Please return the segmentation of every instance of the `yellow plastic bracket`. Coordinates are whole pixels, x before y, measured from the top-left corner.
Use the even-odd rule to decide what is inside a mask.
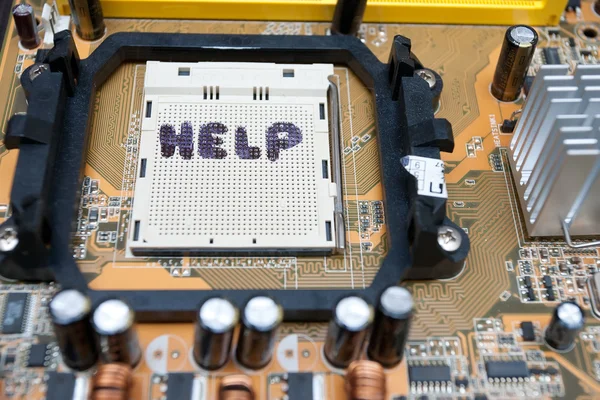
[[[548,26],[557,25],[566,5],[566,0],[379,0],[369,0],[364,21],[372,23],[425,23],[448,24],[501,25],[524,24],[539,26]],[[331,21],[336,0],[143,0],[101,0],[105,17],[112,18],[179,19],[232,20],[305,21]],[[66,0],[59,0],[60,12],[69,13],[68,4]]]

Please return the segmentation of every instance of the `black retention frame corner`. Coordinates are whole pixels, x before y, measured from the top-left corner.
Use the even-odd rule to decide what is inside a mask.
[[[412,219],[421,215],[414,212],[417,196],[415,178],[402,167],[401,158],[414,152],[438,159],[440,148],[448,150],[448,130],[434,118],[428,84],[414,74],[415,68],[423,68],[410,52],[410,40],[400,36],[395,37],[389,63],[382,63],[358,38],[347,36],[297,36],[219,35],[151,33],[118,33],[110,36],[88,57],[78,64],[77,88],[66,97],[61,141],[53,168],[52,186],[61,190],[52,190],[49,196],[46,216],[50,230],[49,235],[47,264],[55,280],[64,287],[74,287],[87,291],[95,302],[105,297],[117,296],[129,302],[137,312],[138,320],[157,322],[193,321],[197,305],[209,296],[224,295],[240,306],[254,294],[272,295],[282,303],[287,321],[326,321],[336,300],[345,295],[358,294],[373,302],[382,289],[401,280],[413,263],[410,245],[413,239],[409,233]],[[379,143],[382,178],[385,190],[385,203],[389,242],[389,252],[370,286],[354,290],[226,290],[96,291],[89,289],[72,255],[70,243],[84,164],[95,92],[122,63],[129,62],[144,62],[149,60],[183,62],[215,61],[226,62],[325,63],[346,64],[374,94],[377,118],[376,125]],[[421,96],[423,102],[411,107],[407,97]]]

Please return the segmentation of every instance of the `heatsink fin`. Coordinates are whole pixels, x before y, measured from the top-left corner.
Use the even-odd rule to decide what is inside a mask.
[[[540,68],[525,103],[510,145],[509,158],[528,232],[532,236],[563,236],[563,222],[571,235],[600,235],[600,132],[600,65],[580,65],[570,74],[568,65],[545,65]]]

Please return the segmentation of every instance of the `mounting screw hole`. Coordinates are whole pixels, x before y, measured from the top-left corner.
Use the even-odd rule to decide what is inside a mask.
[[[581,32],[588,38],[593,39],[597,38],[599,33],[597,29],[593,27],[587,27]]]

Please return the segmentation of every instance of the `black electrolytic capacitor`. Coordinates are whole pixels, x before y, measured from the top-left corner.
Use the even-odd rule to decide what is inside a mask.
[[[256,296],[249,300],[242,313],[242,323],[237,344],[236,353],[236,359],[243,366],[252,369],[259,369],[265,366],[271,361],[274,350],[277,330],[283,319],[283,307],[273,299],[266,296]]]
[[[77,33],[82,39],[90,41],[96,40],[102,37],[105,31],[104,17],[100,0],[69,0],[72,16]]]
[[[519,96],[524,83],[528,68],[534,55],[536,46],[538,41],[538,36],[535,30],[531,27],[524,25],[515,25],[507,29],[491,86],[491,92],[494,97],[501,101],[510,102],[516,100]]]
[[[394,366],[401,362],[403,355],[405,346],[409,331],[410,323],[413,311],[413,301],[410,292],[405,288],[396,286],[392,286],[383,291],[380,297],[378,306],[376,310],[372,331],[367,352],[369,358],[381,364],[385,367],[389,368]]]
[[[73,289],[66,289],[55,294],[49,305],[49,313],[53,323],[55,336],[62,355],[62,359],[65,365],[74,370],[81,371],[87,370],[96,364],[98,357],[98,351],[95,334],[90,321],[91,307],[92,309],[91,301],[85,294]]]
[[[92,324],[97,335],[100,349],[100,356],[103,362],[107,363],[120,362],[133,366],[137,365],[141,358],[141,350],[134,324],[135,322],[135,314],[132,308],[128,304],[121,300],[117,299],[110,299],[104,301],[97,306],[92,315]]]
[[[373,308],[363,298],[356,296],[349,296],[340,300],[334,308],[332,319],[329,324],[328,331],[324,346],[324,354],[328,361],[334,366],[340,368],[345,368],[353,361],[359,358],[364,346],[374,315]]]
[[[33,7],[30,4],[23,3],[15,5],[12,12],[15,25],[20,41],[21,46],[27,49],[33,49],[39,46],[40,42],[35,14]]]
[[[220,368],[225,365],[229,358],[234,331],[239,319],[239,313],[236,307],[229,301],[220,297],[214,297],[205,301],[199,308],[196,322],[193,354],[196,362],[200,367],[209,370],[214,370]]]
[[[575,302],[563,302],[556,307],[551,320],[545,331],[544,337],[547,344],[552,348],[559,351],[567,351],[573,348],[576,338],[583,327],[585,320],[583,311]]]
[[[359,31],[367,4],[367,0],[338,0],[334,12],[331,29],[331,32],[335,34],[352,35],[356,35]]]

